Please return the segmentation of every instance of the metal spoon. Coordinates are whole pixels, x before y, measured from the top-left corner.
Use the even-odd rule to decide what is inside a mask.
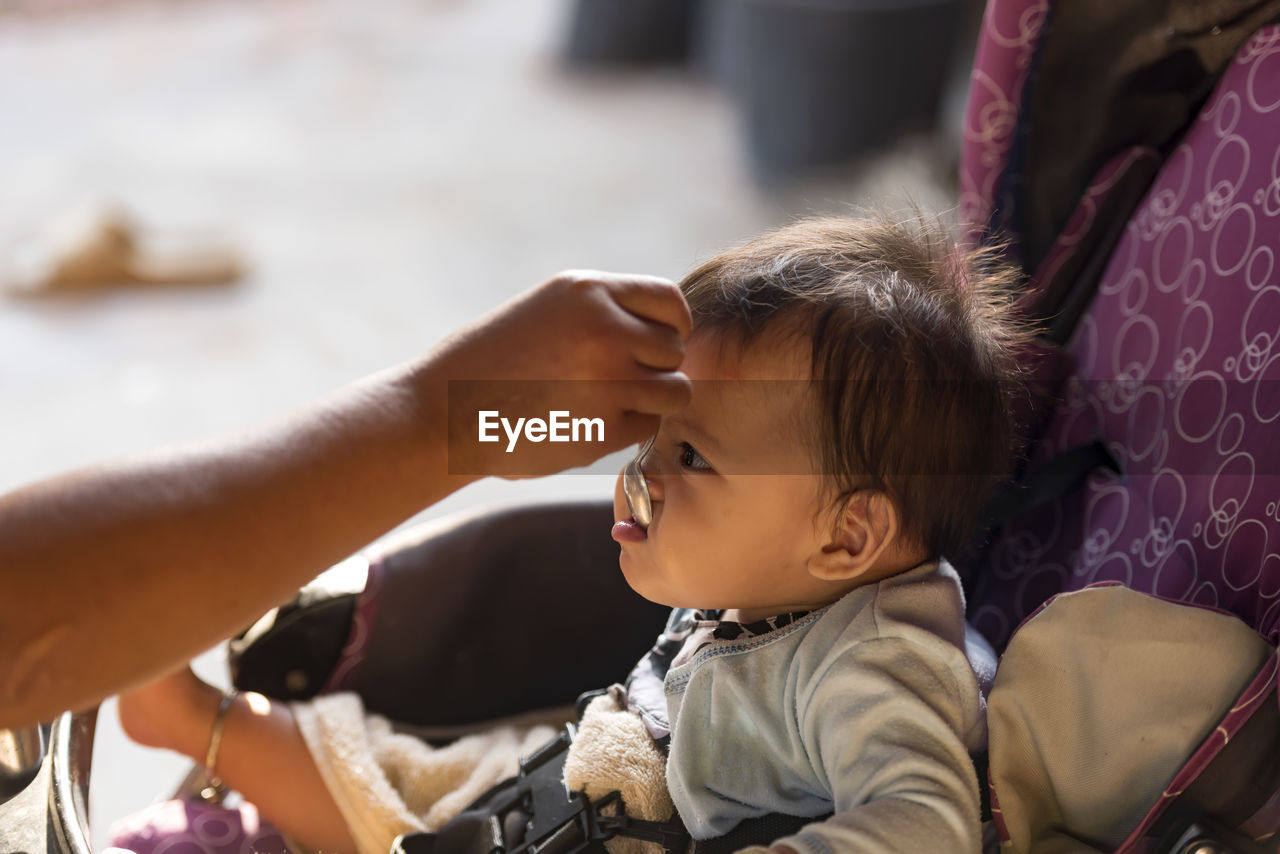
[[[648,439],[640,448],[635,458],[626,465],[623,471],[623,488],[628,506],[636,523],[643,529],[647,529],[652,520],[652,509],[646,480],[641,468],[644,459],[654,444],[655,436]]]

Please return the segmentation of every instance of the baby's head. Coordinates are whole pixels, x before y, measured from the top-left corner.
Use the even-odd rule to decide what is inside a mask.
[[[1014,435],[1010,405],[1019,374],[1013,351],[1025,333],[1009,311],[1011,282],[1007,273],[981,270],[985,258],[963,256],[941,226],[881,218],[805,220],[709,259],[681,283],[695,322],[683,368],[694,382],[694,399],[686,409],[664,420],[644,468],[653,504],[653,521],[647,533],[620,525],[623,570],[632,586],[647,597],[672,606],[741,608],[751,616],[822,606],[856,586],[896,574],[926,559],[963,550],[993,483],[1008,470]],[[625,523],[629,515],[620,494],[615,499],[615,516]]]

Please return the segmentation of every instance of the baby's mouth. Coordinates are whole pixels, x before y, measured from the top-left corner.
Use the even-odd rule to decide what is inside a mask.
[[[626,519],[616,521],[611,531],[612,538],[618,543],[637,542],[644,542],[648,536],[646,529],[638,524],[633,516]]]

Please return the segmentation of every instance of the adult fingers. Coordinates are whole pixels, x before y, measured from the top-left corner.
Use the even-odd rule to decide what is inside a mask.
[[[630,347],[632,357],[639,366],[664,371],[673,371],[680,367],[685,353],[684,340],[676,329],[668,325],[645,320],[635,319],[635,335]]]
[[[596,278],[606,284],[615,302],[629,313],[644,320],[663,324],[675,328],[682,340],[691,335],[692,321],[688,306],[677,285],[666,279],[652,276],[603,273],[595,273]]]
[[[692,382],[682,373],[673,371],[656,373],[647,379],[626,383],[625,398],[619,402],[619,409],[624,415],[632,413],[657,416],[671,414],[687,406],[692,399]]]

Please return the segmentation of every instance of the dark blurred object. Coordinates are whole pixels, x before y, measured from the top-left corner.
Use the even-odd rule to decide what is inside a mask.
[[[1137,144],[1168,153],[1200,110],[1241,47],[1262,26],[1280,19],[1280,0],[1177,0],[1155,4],[1134,0],[1081,0],[1054,6],[1052,23],[1042,40],[1026,103],[1027,126],[1036,128],[1020,151],[1026,183],[1018,220],[1002,224],[1022,237],[1019,248],[1024,269],[1029,275],[1039,268],[1066,226],[1078,200],[1115,151]],[[1153,168],[1129,178],[1128,209],[1135,208],[1155,175]],[[1062,286],[1069,289],[1079,272],[1066,269]],[[1079,46],[1090,45],[1086,56]]]
[[[909,132],[934,128],[963,15],[960,0],[713,0],[706,11],[703,36],[709,69],[741,109],[754,165],[763,175],[772,176],[840,162],[888,143]]]
[[[688,58],[691,41],[691,23],[702,0],[577,0],[572,16],[566,53],[570,62],[585,65],[682,63]]]
[[[309,697],[320,691],[350,690],[361,694],[367,709],[404,724],[435,729],[463,726],[537,710],[571,705],[583,692],[623,679],[659,633],[669,610],[637,596],[618,570],[618,545],[611,539],[612,501],[581,501],[485,508],[412,527],[370,553],[368,562],[355,558],[320,577],[289,604],[272,611],[230,646],[235,685],[287,700]]]
[[[228,651],[232,680],[240,689],[256,691],[284,700],[306,700],[318,694],[329,678],[346,643],[355,611],[357,596],[367,583],[368,565],[360,556],[338,566],[353,566],[353,571],[325,572],[307,585],[289,602],[274,609],[229,642]]]
[[[690,61],[724,87],[742,114],[753,165],[762,178],[773,179],[844,162],[913,132],[935,129],[948,79],[957,70],[951,60],[974,28],[966,25],[966,0],[575,0],[566,55],[572,64],[594,66]]]
[[[47,741],[43,727],[39,724],[17,729],[0,729],[0,803],[7,801],[27,786],[38,772],[44,756]]]

